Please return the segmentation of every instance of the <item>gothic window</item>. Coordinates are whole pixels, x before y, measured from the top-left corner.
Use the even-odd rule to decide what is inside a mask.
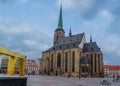
[[[93,47],[91,47],[91,51],[93,51]]]
[[[100,54],[98,54],[98,69],[100,73]]]
[[[80,59],[81,57],[81,50],[80,52]]]
[[[84,72],[84,66],[82,66],[82,72]]]
[[[51,56],[51,72],[53,69],[53,53]]]
[[[88,70],[87,66],[84,66],[84,72],[88,72]]]
[[[63,47],[59,46],[60,49]]]
[[[68,53],[66,51],[65,56],[65,72],[69,71],[68,70],[68,66],[67,68],[68,62]]]
[[[67,45],[67,48],[69,48],[69,45]]]
[[[97,58],[95,53],[94,63],[95,61],[94,67],[95,65],[94,69],[95,67],[95,72],[97,72],[96,67],[97,63],[96,65],[97,61],[96,63],[97,59],[95,58]]]
[[[75,44],[73,44],[73,47],[75,47]]]
[[[58,39],[58,34],[57,37]]]
[[[73,50],[72,55],[72,72],[76,71],[75,70],[75,52]]]
[[[91,54],[91,73],[92,75],[93,67],[93,54]]]
[[[86,56],[88,57],[88,53]]]
[[[60,52],[57,56],[57,67],[61,67],[61,55]]]
[[[55,49],[53,46],[53,51]]]
[[[88,51],[87,47],[86,49],[85,47],[85,51]]]

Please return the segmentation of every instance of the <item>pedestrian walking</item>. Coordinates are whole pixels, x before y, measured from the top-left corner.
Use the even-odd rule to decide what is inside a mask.
[[[81,79],[81,75],[79,75],[79,79]]]
[[[117,73],[116,77],[116,81],[120,80],[119,79],[119,75]]]
[[[113,81],[115,81],[115,73],[113,76]]]
[[[30,73],[28,73],[28,78],[30,78]]]
[[[69,78],[72,76],[69,74],[68,77]]]

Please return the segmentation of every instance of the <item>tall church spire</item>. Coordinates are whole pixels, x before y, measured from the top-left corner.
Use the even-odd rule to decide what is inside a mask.
[[[61,38],[65,37],[65,32],[63,28],[63,24],[62,15],[62,3],[61,3],[59,16],[58,25],[55,31],[54,36],[54,46],[56,42],[59,38]]]
[[[61,3],[60,10],[60,11],[58,23],[58,28],[63,29],[63,25],[62,16],[62,5]]]

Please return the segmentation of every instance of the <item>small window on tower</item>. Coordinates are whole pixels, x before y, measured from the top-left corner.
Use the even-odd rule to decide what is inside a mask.
[[[59,48],[61,49],[63,47],[60,46]]]
[[[91,50],[93,50],[93,47],[91,47]]]
[[[88,53],[86,56],[88,57]]]
[[[69,45],[67,45],[67,48],[69,48]]]
[[[87,51],[87,48],[84,50]]]
[[[58,39],[58,34],[57,37]]]
[[[55,49],[53,46],[53,51]]]
[[[75,47],[75,44],[73,44],[73,47]]]

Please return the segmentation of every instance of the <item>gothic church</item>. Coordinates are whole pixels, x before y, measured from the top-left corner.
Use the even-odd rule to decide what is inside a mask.
[[[90,41],[91,42],[87,43],[85,37],[85,33],[74,34],[74,36],[72,33],[70,28],[69,36],[65,36],[65,30],[63,29],[62,12],[62,5],[60,8],[60,12],[59,17],[57,30],[56,28],[54,35],[53,46],[47,50],[42,53],[42,57],[40,63],[40,73],[43,74],[54,76],[66,76],[70,74],[72,76],[77,76],[94,77],[100,77],[102,75],[103,71],[103,56],[102,52],[98,46],[97,43],[92,41],[92,37],[90,37]]]

